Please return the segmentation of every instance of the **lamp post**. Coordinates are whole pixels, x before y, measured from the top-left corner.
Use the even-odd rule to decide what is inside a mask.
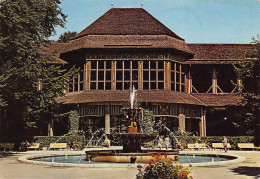
[[[258,105],[255,105],[254,110],[255,127],[254,138],[254,142],[255,146],[260,146],[260,109],[259,102],[260,100],[255,98],[255,104],[258,104]],[[254,72],[254,96],[259,98],[260,96],[260,62],[259,58],[255,65]]]

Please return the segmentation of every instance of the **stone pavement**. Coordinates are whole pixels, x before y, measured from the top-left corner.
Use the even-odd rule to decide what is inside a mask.
[[[25,164],[18,162],[17,158],[25,155],[38,154],[43,153],[40,151],[32,151],[28,152],[24,152],[5,154],[0,155],[0,179],[32,179],[36,178],[51,179],[76,179],[80,178],[99,179],[133,179],[137,173],[137,170],[134,168],[89,168],[67,167],[53,167],[37,165]],[[229,151],[229,153],[236,155],[244,156],[247,158],[245,162],[241,163],[219,166],[197,167],[191,167],[192,175],[194,179],[234,179],[260,179],[260,151]],[[82,154],[82,151],[78,152]],[[220,151],[219,153],[224,153]]]

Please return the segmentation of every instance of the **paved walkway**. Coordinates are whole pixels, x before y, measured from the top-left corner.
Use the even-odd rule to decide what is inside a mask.
[[[27,179],[41,178],[56,179],[76,179],[80,178],[101,179],[133,179],[137,173],[137,170],[133,168],[89,168],[67,167],[54,167],[35,165],[27,164],[23,164],[17,161],[17,158],[25,155],[34,154],[39,154],[43,152],[39,151],[32,151],[28,152],[24,152],[4,154],[0,155],[0,179],[18,179],[22,178]],[[191,167],[192,175],[194,179],[237,179],[260,179],[260,151],[229,151],[229,153],[236,155],[244,156],[247,158],[245,162],[236,164],[226,165],[220,166],[198,167]],[[222,151],[217,153],[223,153]]]

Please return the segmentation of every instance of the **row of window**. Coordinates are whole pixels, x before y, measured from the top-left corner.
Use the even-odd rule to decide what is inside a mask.
[[[141,84],[143,90],[164,90],[164,61],[116,61],[115,77],[116,81],[115,83],[116,87],[116,90],[128,90],[134,86],[137,90]],[[112,86],[112,61],[91,61],[90,82],[90,90],[111,90]],[[171,62],[171,90],[176,91],[180,91],[184,92],[185,86],[185,75],[181,68],[181,65],[177,63]],[[73,79],[73,85],[70,86],[70,91],[79,91],[83,90],[83,68],[76,78]],[[140,75],[138,69],[142,69],[142,73]],[[138,81],[142,81],[142,84],[138,83]]]

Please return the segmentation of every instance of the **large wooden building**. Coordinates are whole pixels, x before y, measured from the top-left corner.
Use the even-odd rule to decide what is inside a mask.
[[[134,85],[137,90],[138,106],[152,110],[156,120],[160,121],[172,130],[178,128],[182,131],[194,132],[201,136],[206,136],[208,132],[212,135],[219,135],[210,132],[210,124],[218,121],[223,122],[226,107],[237,106],[240,100],[236,93],[243,88],[241,80],[236,77],[233,64],[245,59],[246,52],[250,49],[251,44],[188,44],[180,37],[173,32],[142,8],[112,8],[82,31],[67,44],[53,44],[48,47],[51,51],[59,51],[56,59],[65,61],[69,64],[75,64],[81,68],[78,77],[74,78],[66,95],[58,100],[62,104],[79,104],[79,112],[81,120],[81,129],[91,134],[99,128],[106,127],[106,134],[111,129],[121,132],[125,130],[121,108],[129,105],[129,98],[130,90]],[[220,112],[222,114],[214,114]]]

